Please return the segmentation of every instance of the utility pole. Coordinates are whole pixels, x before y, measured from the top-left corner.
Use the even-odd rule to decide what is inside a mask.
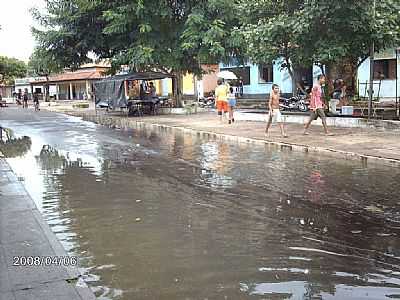
[[[373,93],[373,89],[374,69],[374,57],[375,47],[374,42],[373,40],[370,49],[370,73],[369,92],[368,111],[368,120],[370,120],[372,115],[372,107]],[[375,27],[375,16],[376,4],[376,0],[374,0],[373,5],[373,23]]]
[[[399,65],[398,55],[400,51],[400,48],[396,48],[395,50],[396,58],[396,116],[399,121],[400,115],[399,117],[400,113],[398,94],[398,63]]]

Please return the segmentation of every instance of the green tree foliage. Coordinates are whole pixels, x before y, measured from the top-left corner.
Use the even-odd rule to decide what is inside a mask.
[[[357,69],[370,55],[370,47],[372,42],[374,43],[376,52],[389,48],[398,46],[400,43],[400,2],[395,0],[373,1],[352,1],[348,0],[340,1],[330,1],[326,0],[318,1],[308,1],[304,11],[304,17],[308,20],[310,31],[314,33],[318,37],[307,41],[313,46],[309,49],[313,56],[313,61],[320,64],[328,67],[328,76],[333,67],[345,62],[352,66],[353,74],[353,78],[356,74]]]
[[[32,76],[48,76],[51,74],[59,72],[63,70],[63,67],[58,63],[57,59],[51,56],[51,52],[47,52],[40,48],[35,48],[34,51],[30,57],[28,64],[28,74]]]
[[[25,63],[25,62],[19,60],[14,58],[4,57],[6,56],[0,56],[0,82],[4,82],[6,84],[14,84],[15,77],[16,78],[25,77],[27,72],[27,67]]]
[[[302,11],[304,8],[304,1],[288,0],[279,1],[261,0],[257,1],[247,0],[241,0],[238,5],[243,14],[242,26],[236,30],[237,34],[242,35],[247,46],[246,51],[247,56],[255,63],[268,64],[274,61],[279,64],[282,69],[287,69],[292,77],[294,77],[293,71],[296,66],[306,66],[312,63],[312,58],[306,54],[308,45],[303,42],[303,34],[308,31],[308,22],[302,18]]]
[[[370,1],[334,0],[282,0],[278,1],[260,0],[241,0],[239,5],[244,13],[241,31],[248,46],[247,54],[254,61],[260,63],[268,63],[272,61],[278,61],[283,68],[288,68],[290,73],[298,66],[309,66],[313,63],[329,66],[347,61],[354,66],[353,71],[369,56],[369,48],[373,41],[377,51],[400,44],[400,25],[399,2],[394,0]]]
[[[33,54],[32,54],[28,63],[28,74],[31,76],[41,76],[46,77],[45,92],[45,100],[48,101],[49,97],[49,86],[48,82],[49,80],[49,75],[55,73],[62,71],[63,69],[62,65],[59,64],[58,60],[54,57],[52,52],[46,51],[41,48],[35,48]]]
[[[241,11],[238,9],[238,1],[214,0],[208,1],[198,1],[187,18],[181,38],[181,47],[185,54],[195,57],[197,62],[209,64],[210,63],[229,62],[232,57],[239,58],[239,62],[244,60],[243,52],[244,41],[242,36],[237,34],[235,30],[239,28],[241,20]]]
[[[51,58],[62,66],[76,67],[89,60],[88,54],[93,53],[100,59],[108,58],[112,63],[114,72],[122,65],[128,65],[133,70],[157,69],[177,74],[188,72],[201,74],[200,64],[227,61],[231,57],[248,58],[255,63],[270,63],[274,61],[287,69],[293,78],[297,67],[308,67],[315,63],[321,66],[332,66],[346,61],[352,65],[354,70],[369,54],[369,45],[374,41],[377,51],[400,44],[400,5],[398,0],[364,1],[342,0],[158,0],[151,1],[137,0],[46,0],[47,8],[45,13],[33,12],[45,30],[33,29],[41,49],[49,53]]]
[[[157,69],[170,72],[186,72],[201,73],[200,63],[214,63],[235,53],[239,53],[238,48],[232,41],[230,37],[232,25],[237,21],[237,14],[234,14],[234,1],[222,0],[197,1],[193,0],[159,0],[151,1],[135,0],[131,1],[109,0],[47,0],[47,10],[44,14],[34,10],[34,14],[45,30],[33,29],[35,35],[41,48],[51,53],[52,57],[65,66],[77,66],[88,61],[88,53],[94,53],[100,59],[110,59],[115,71],[122,65],[129,65],[132,70],[140,70]]]

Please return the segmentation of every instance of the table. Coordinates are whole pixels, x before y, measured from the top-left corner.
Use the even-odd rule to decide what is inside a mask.
[[[159,103],[159,99],[145,99],[143,100],[129,100],[128,103],[128,115],[135,116],[141,116],[145,114],[149,114],[156,115],[157,113],[157,108]]]

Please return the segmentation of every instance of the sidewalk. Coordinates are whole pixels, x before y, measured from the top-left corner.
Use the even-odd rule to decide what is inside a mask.
[[[94,300],[95,296],[81,279],[77,267],[72,266],[63,266],[62,259],[68,256],[63,248],[42,217],[35,204],[10,168],[6,161],[0,157],[0,300]],[[33,265],[32,260],[26,258],[31,257],[38,259],[37,266]],[[67,265],[69,260],[63,260]],[[14,263],[20,264],[18,267]],[[46,257],[50,257],[45,261]]]

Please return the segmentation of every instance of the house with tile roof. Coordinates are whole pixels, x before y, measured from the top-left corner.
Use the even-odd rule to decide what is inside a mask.
[[[92,99],[93,91],[93,83],[105,77],[110,67],[105,64],[88,64],[81,66],[77,71],[69,71],[67,70],[59,74],[50,75],[47,81],[45,77],[30,83],[33,87],[33,89],[38,86],[42,86],[49,84],[50,88],[49,90],[50,96],[58,100],[77,100]]]

